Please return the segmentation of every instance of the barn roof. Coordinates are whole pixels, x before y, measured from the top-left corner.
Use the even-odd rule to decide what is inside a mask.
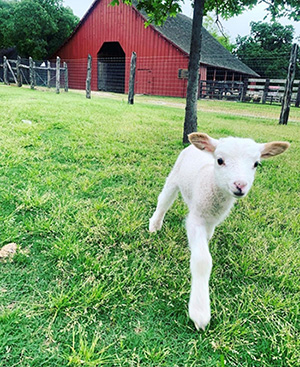
[[[252,76],[259,76],[258,74],[234,56],[226,49],[203,27],[202,30],[202,40],[201,63],[210,66],[231,70]],[[182,14],[179,14],[175,17],[169,17],[162,26],[157,26],[153,24],[149,25],[155,29],[174,45],[181,49],[184,53],[189,54],[190,50],[190,44],[192,29],[192,19]],[[70,36],[61,47],[73,36],[101,0],[95,0]],[[137,10],[135,6],[137,4],[137,0],[132,0],[134,10],[142,16],[146,21],[147,17],[146,12]]]
[[[224,47],[203,27],[202,34],[201,63],[211,66],[228,69],[253,76],[259,76],[258,74],[234,56]],[[162,26],[153,25],[158,31],[188,54],[190,53],[190,47],[192,28],[192,19],[182,14],[179,14],[175,17],[169,17]]]

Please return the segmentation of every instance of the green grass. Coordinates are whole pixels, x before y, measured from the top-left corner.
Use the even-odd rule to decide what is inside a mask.
[[[232,135],[254,138],[258,141],[287,140],[292,144],[288,152],[276,159],[265,161],[259,169],[254,187],[248,197],[238,203],[227,220],[217,229],[210,246],[214,262],[211,280],[212,319],[205,332],[196,332],[187,312],[190,285],[189,266],[189,252],[183,222],[187,209],[179,199],[167,214],[162,232],[150,235],[146,229],[165,179],[182,148],[181,141],[184,109],[161,105],[142,98],[133,106],[127,105],[126,98],[113,99],[94,97],[90,101],[79,93],[57,94],[0,85],[0,247],[11,242],[19,244],[15,258],[0,262],[0,366],[60,366],[166,366],[170,367],[197,366],[265,366],[296,366],[300,359],[299,330],[299,226],[300,173],[299,169],[300,110],[292,108],[293,121],[286,126],[278,126],[276,120],[266,117],[280,110],[275,106],[250,106],[245,104],[204,101],[200,103],[199,129],[216,137]],[[32,124],[26,124],[21,120],[31,120]],[[259,109],[259,118],[253,113]]]

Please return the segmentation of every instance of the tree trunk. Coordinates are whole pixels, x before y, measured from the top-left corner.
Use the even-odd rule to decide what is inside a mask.
[[[293,85],[295,76],[296,64],[298,52],[298,45],[294,43],[291,51],[290,62],[289,64],[287,77],[285,87],[282,103],[281,113],[280,115],[279,124],[287,125],[289,116],[291,100],[292,95],[293,91]]]
[[[199,74],[200,62],[202,34],[202,29],[203,13],[205,0],[194,0],[194,10],[193,15],[192,34],[191,41],[189,62],[188,71],[188,80],[186,101],[185,116],[184,127],[183,140],[183,144],[188,143],[188,134],[197,131],[197,104],[198,94]]]

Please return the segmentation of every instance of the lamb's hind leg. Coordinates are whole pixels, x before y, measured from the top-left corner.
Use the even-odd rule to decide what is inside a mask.
[[[179,190],[177,185],[172,179],[172,177],[168,177],[165,184],[163,189],[158,198],[158,201],[156,209],[153,215],[150,219],[149,224],[149,231],[154,232],[161,229],[163,222],[164,217],[166,213],[173,203],[177,196]]]

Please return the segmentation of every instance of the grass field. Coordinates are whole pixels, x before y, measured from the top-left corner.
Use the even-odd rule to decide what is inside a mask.
[[[187,312],[190,286],[189,254],[183,221],[187,211],[181,200],[177,200],[167,215],[162,232],[150,235],[146,229],[165,179],[182,148],[181,141],[184,112],[181,100],[165,99],[160,106],[155,98],[139,98],[134,106],[127,105],[125,97],[112,99],[96,97],[89,100],[77,93],[56,95],[52,92],[28,90],[0,85],[0,248],[14,241],[18,246],[16,256],[0,261],[0,366],[11,367],[116,366],[219,367],[223,366],[254,367],[297,366],[300,359],[299,331],[300,199],[300,110],[292,108],[290,124],[280,127],[275,119],[281,107],[205,101],[200,103],[199,130],[216,137],[232,135],[254,138],[258,141],[286,140],[292,143],[289,151],[276,159],[265,161],[258,170],[256,181],[248,197],[238,202],[230,216],[216,231],[210,245],[214,264],[210,283],[211,291],[212,320],[205,332],[196,332]]]

